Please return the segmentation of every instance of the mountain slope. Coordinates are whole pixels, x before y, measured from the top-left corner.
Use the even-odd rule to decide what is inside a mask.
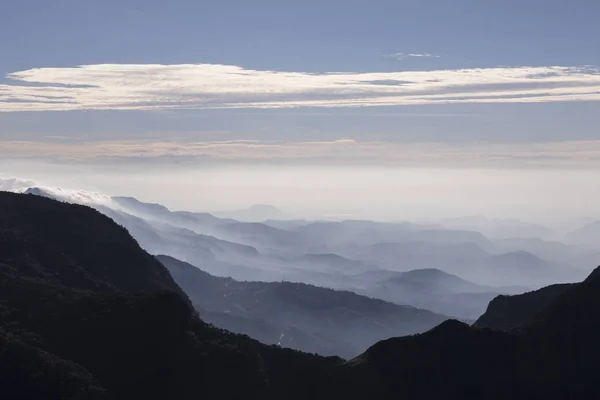
[[[239,221],[250,222],[260,222],[268,220],[279,220],[286,219],[287,215],[282,211],[272,205],[264,204],[255,204],[248,208],[244,209],[229,211],[217,211],[212,214],[225,218],[232,218]]]
[[[421,399],[502,399],[511,398],[510,388],[513,358],[517,339],[502,332],[482,331],[471,328],[467,325],[454,320],[449,320],[428,332],[420,335],[391,339],[377,343],[361,356],[349,362],[351,366],[360,370],[362,375],[369,373],[377,376],[386,386],[386,392],[395,394],[396,398]]]
[[[371,281],[371,283],[363,287],[362,293],[370,296],[399,304],[408,304],[443,314],[467,320],[473,320],[479,317],[485,310],[489,302],[500,293],[504,293],[504,289],[480,285],[470,282],[459,277],[434,268],[429,268],[403,272],[379,271],[362,274],[363,281]]]
[[[495,240],[499,239],[514,238],[518,237],[523,238],[534,238],[553,239],[557,237],[557,233],[550,229],[541,225],[517,220],[503,219],[489,219],[484,216],[479,215],[446,219],[442,220],[441,224],[446,227],[454,229],[462,229],[480,232],[487,237]]]
[[[369,374],[377,376],[386,386],[386,390],[407,398],[447,398],[526,399],[535,398],[556,399],[579,398],[597,398],[600,392],[595,369],[600,350],[597,338],[600,333],[600,267],[583,282],[572,285],[552,300],[533,317],[523,323],[520,330],[510,333],[482,328],[470,327],[455,321],[448,321],[426,333],[412,337],[396,338],[377,343],[362,355],[348,363],[362,372],[356,374]]]
[[[568,244],[580,246],[586,248],[594,249],[595,250],[600,242],[600,221],[594,221],[584,226],[569,233],[565,237],[565,242]]]
[[[585,272],[580,269],[575,269],[567,265],[547,261],[525,251],[515,251],[499,254],[491,254],[478,245],[472,242],[458,243],[437,243],[424,241],[420,242],[399,243],[389,242],[357,247],[347,254],[343,255],[370,263],[374,263],[382,268],[394,271],[404,271],[436,268],[448,273],[456,275],[475,283],[490,286],[508,286],[513,285],[517,282],[522,285],[540,286],[560,282],[571,282],[585,278]]]
[[[263,345],[244,336],[234,335],[207,325],[196,317],[187,299],[162,264],[140,248],[127,232],[105,216],[87,207],[62,203],[36,196],[0,193],[0,389],[6,398],[79,399],[192,399],[204,397],[274,399],[279,398],[302,399],[321,393],[323,399],[334,391],[348,395],[360,392],[360,385],[346,392],[348,385],[338,382],[346,378],[337,373],[341,359],[314,356]],[[222,386],[224,378],[235,384]]]
[[[285,338],[285,344],[297,349],[313,352],[328,350],[327,354],[353,357],[376,341],[394,336],[412,334],[425,331],[444,321],[447,317],[424,310],[393,304],[344,291],[338,291],[299,283],[283,282],[241,282],[228,278],[214,277],[191,265],[167,256],[157,256],[159,260],[168,268],[176,282],[180,284],[198,309],[214,313],[226,313],[229,318],[237,317],[239,324],[228,324],[235,332],[246,333],[256,329],[256,321],[264,321],[270,330],[279,326],[280,334],[267,343],[279,343]],[[214,317],[200,312],[207,320],[216,323]],[[246,325],[249,318],[253,321],[251,329]],[[298,331],[299,339],[292,336],[294,330]],[[307,344],[308,337],[314,338]]]
[[[509,296],[501,295],[493,299],[490,303],[485,313],[475,322],[474,327],[487,328],[496,330],[509,331],[521,327],[532,319],[554,301],[558,297],[573,286],[573,284],[556,284],[534,291],[518,295]]]
[[[7,232],[18,233],[11,239],[22,238],[21,250],[27,251],[29,241],[39,242],[45,249],[49,257],[63,257],[66,253],[73,263],[82,267],[89,276],[113,285],[117,289],[127,291],[157,291],[161,290],[180,291],[166,269],[156,260],[141,249],[137,242],[133,240],[126,229],[113,223],[110,219],[98,212],[82,206],[52,201],[33,195],[20,195],[3,192],[0,198],[0,228]],[[17,249],[7,245],[8,256]]]
[[[583,282],[573,285],[523,325],[522,329],[511,333],[469,326],[450,319],[426,333],[378,342],[360,356],[346,363],[336,357],[321,357],[261,344],[242,335],[235,335],[207,325],[197,317],[164,268],[143,250],[113,221],[88,208],[63,204],[47,199],[0,193],[0,315],[0,391],[5,398],[84,399],[185,399],[208,398],[233,399],[397,399],[527,399],[538,398],[551,399],[596,398],[600,395],[596,367],[600,352],[600,267]]]

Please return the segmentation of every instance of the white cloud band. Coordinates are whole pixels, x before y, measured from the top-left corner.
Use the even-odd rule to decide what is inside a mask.
[[[600,140],[560,142],[524,143],[473,143],[456,145],[444,143],[408,143],[365,141],[355,141],[350,138],[330,141],[312,142],[236,140],[232,141],[202,142],[144,142],[122,141],[78,143],[18,142],[0,142],[0,159],[7,160],[25,158],[58,160],[76,162],[104,162],[121,160],[127,162],[156,162],[162,159],[172,164],[174,160],[189,161],[261,162],[266,161],[299,162],[362,163],[425,166],[504,166],[577,167],[600,167]],[[28,182],[8,182],[4,183],[16,188]]]
[[[435,54],[427,53],[390,53],[385,55],[386,58],[392,58],[398,60],[402,60],[408,58],[440,58],[440,56]]]
[[[8,74],[9,83],[0,84],[0,112],[23,111],[189,109],[246,108],[341,107],[386,106],[469,103],[600,101],[600,67],[526,67],[394,72],[386,73],[314,73],[249,70],[237,66],[209,64],[162,65],[100,64],[66,68],[38,68]]]

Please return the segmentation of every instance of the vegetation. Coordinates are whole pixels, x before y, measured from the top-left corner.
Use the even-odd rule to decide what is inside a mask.
[[[301,283],[285,282],[245,282],[227,278],[213,276],[191,265],[168,256],[156,256],[168,268],[175,280],[188,295],[203,319],[235,332],[247,334],[265,343],[275,344],[320,354],[353,357],[365,350],[376,341],[396,336],[426,331],[444,321],[448,317],[412,307],[394,304],[345,291],[329,289]]]
[[[498,296],[491,301],[485,313],[475,322],[474,326],[481,328],[488,328],[496,330],[510,331],[521,327],[532,319],[554,301],[558,297],[574,285],[571,284],[556,284],[534,291],[518,295],[502,295]]]
[[[463,399],[597,398],[600,390],[595,367],[600,355],[600,270],[596,270],[588,279],[565,290],[518,330],[510,333],[483,328],[474,328],[457,321],[447,321],[424,334],[391,339],[376,344],[349,363],[334,357],[322,357],[262,344],[242,335],[231,334],[200,321],[187,299],[161,264],[141,249],[128,233],[109,219],[88,208],[64,204],[35,196],[0,193],[0,393],[7,399],[189,399],[208,398],[231,399],[362,399],[366,398]]]

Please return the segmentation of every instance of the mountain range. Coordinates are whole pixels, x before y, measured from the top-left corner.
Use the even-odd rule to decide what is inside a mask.
[[[249,282],[237,281],[231,278],[215,277],[194,266],[167,256],[158,256],[157,259],[165,265],[174,279],[187,294],[204,320],[237,333],[243,333],[268,344],[274,344],[314,353],[352,357],[364,351],[374,342],[395,336],[412,334],[426,331],[449,318],[426,310],[386,302],[359,295],[349,291],[340,291],[294,282]]]
[[[173,211],[159,204],[146,203],[130,197],[111,197],[102,194],[45,187],[29,187],[24,192],[94,207],[128,229],[144,249],[155,255],[164,254],[197,266],[211,275],[232,278],[238,281],[295,282],[353,292],[403,305],[409,305],[466,320],[475,320],[485,311],[488,302],[498,294],[515,294],[559,282],[573,282],[583,279],[590,270],[584,266],[596,263],[597,255],[565,244],[558,246],[540,239],[505,239],[492,241],[479,232],[450,229],[439,226],[402,222],[388,223],[355,220],[341,221],[288,221],[242,222],[201,212]],[[441,271],[473,284],[470,290],[467,285],[462,292],[441,287],[439,282],[452,282],[428,276],[431,281],[428,287],[419,282],[407,281],[402,285],[374,277],[391,277],[400,273],[421,269]]]
[[[378,271],[362,273],[361,280],[366,283],[362,290],[356,290],[366,295],[400,304],[410,304],[439,313],[449,313],[454,316],[468,320],[475,319],[484,313],[490,301],[500,294],[512,294],[527,291],[527,287],[494,287],[476,284],[463,279],[459,277],[437,269],[432,268],[402,272]]]
[[[509,332],[448,320],[425,333],[380,341],[352,360],[318,356],[262,344],[245,336],[228,333],[202,321],[167,269],[138,245],[125,229],[89,207],[61,203],[37,196],[0,193],[0,364],[0,387],[7,398],[78,399],[187,399],[202,397],[228,399],[299,399],[362,398],[453,399],[475,398],[498,399],[544,399],[595,398],[600,392],[594,368],[600,352],[597,340],[600,330],[600,270],[593,271],[583,282],[564,287],[564,291],[538,303],[537,310]]]

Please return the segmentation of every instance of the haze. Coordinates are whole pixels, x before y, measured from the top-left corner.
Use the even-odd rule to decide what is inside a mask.
[[[541,223],[555,228],[572,227],[585,219],[599,216],[596,205],[600,200],[600,174],[599,170],[565,169],[500,169],[414,168],[363,166],[333,166],[329,165],[299,166],[290,165],[274,166],[201,166],[193,167],[177,166],[141,168],[85,166],[7,162],[0,162],[1,177],[15,176],[30,179],[45,185],[83,189],[115,195],[131,195],[146,201],[164,204],[173,209],[210,212],[245,208],[257,204],[270,204],[288,213],[288,218],[329,219],[369,219],[385,221],[435,221],[442,218],[472,215],[484,215],[490,218],[510,218]]]

